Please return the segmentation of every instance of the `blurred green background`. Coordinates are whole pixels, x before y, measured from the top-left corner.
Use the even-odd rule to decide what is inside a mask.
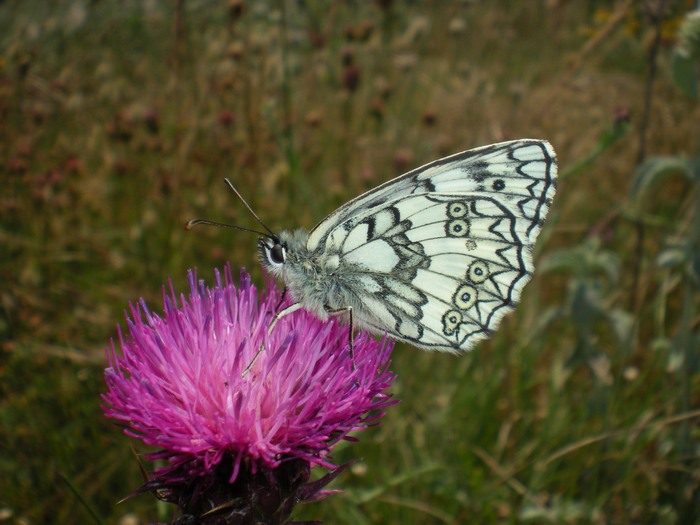
[[[142,297],[158,312],[162,285],[169,277],[184,292],[187,268],[195,267],[211,283],[215,266],[247,267],[262,284],[253,236],[209,227],[184,232],[183,223],[196,216],[254,227],[251,217],[222,182],[229,176],[271,228],[309,227],[353,196],[427,161],[476,146],[521,137],[549,139],[558,153],[561,173],[558,193],[536,252],[537,272],[517,311],[506,319],[496,335],[465,357],[427,353],[399,344],[394,352],[395,390],[403,402],[389,411],[381,426],[359,434],[360,443],[340,446],[335,460],[362,459],[334,482],[345,492],[298,511],[297,518],[349,524],[574,523],[700,523],[700,157],[700,110],[697,97],[700,32],[684,19],[695,3],[689,0],[353,1],[133,0],[3,0],[0,9],[0,524],[169,522],[168,510],[147,495],[116,504],[142,482],[132,451],[147,452],[101,415],[105,350],[129,301]]]

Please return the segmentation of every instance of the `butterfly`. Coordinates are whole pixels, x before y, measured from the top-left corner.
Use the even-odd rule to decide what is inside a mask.
[[[556,191],[557,157],[548,141],[523,139],[480,147],[433,161],[366,192],[338,208],[309,231],[301,229],[274,233],[247,207],[269,233],[259,233],[258,247],[261,266],[283,282],[293,302],[276,316],[275,320],[302,308],[324,321],[336,313],[349,312],[352,326],[389,336],[423,349],[461,353],[470,350],[474,344],[492,334],[506,314],[513,310],[533,272],[532,251]],[[188,227],[198,223],[223,224],[197,219],[188,222]],[[237,190],[227,181],[233,190],[245,202]]]

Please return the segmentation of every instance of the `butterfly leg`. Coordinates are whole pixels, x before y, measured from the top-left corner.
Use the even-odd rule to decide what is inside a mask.
[[[278,303],[275,309],[275,312],[279,312],[282,305],[286,297],[287,289],[286,285],[283,290],[282,294]]]
[[[299,303],[295,303],[278,312],[273,319],[268,328],[267,335],[269,337],[278,321],[283,317],[303,307]],[[264,344],[262,344],[251,361],[246,367],[242,373],[240,377],[245,377],[252,368],[262,353],[264,349]]]
[[[277,323],[281,318],[302,308],[302,305],[299,303],[295,303],[278,312],[273,319],[268,329],[268,337],[271,333]]]
[[[344,308],[336,310],[329,310],[327,314],[334,316],[341,315],[344,313],[348,313],[349,317],[349,344],[350,354],[352,365],[353,370],[355,370],[354,353],[354,324],[353,307],[349,306]]]

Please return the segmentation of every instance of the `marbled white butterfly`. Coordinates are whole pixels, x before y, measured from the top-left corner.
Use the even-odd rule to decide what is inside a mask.
[[[258,241],[261,265],[283,281],[294,302],[276,316],[276,319],[302,307],[323,320],[337,312],[350,311],[352,324],[427,349],[462,353],[493,332],[505,314],[513,310],[533,272],[532,251],[555,193],[557,169],[555,152],[547,141],[524,139],[480,147],[437,160],[387,182],[341,206],[312,229],[274,233],[260,221],[267,230]],[[215,223],[196,219],[187,224]]]

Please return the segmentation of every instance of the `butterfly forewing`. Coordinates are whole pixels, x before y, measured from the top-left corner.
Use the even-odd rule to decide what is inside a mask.
[[[331,231],[346,220],[358,213],[381,207],[388,201],[412,194],[437,192],[458,193],[493,192],[505,198],[519,194],[522,200],[519,204],[523,219],[538,226],[544,218],[555,191],[556,169],[556,156],[550,144],[545,141],[526,139],[490,145],[466,151],[432,162],[385,183],[355,198],[339,208],[323,220],[311,232],[307,244],[308,250],[315,251],[324,243]],[[493,190],[493,186],[499,179],[510,180],[510,185],[506,188]]]
[[[546,141],[520,140],[478,148],[430,163],[376,188],[341,207],[313,229],[308,239],[307,249],[320,257],[337,256],[344,281],[357,297],[356,318],[360,324],[424,348],[464,352],[494,330],[504,315],[513,309],[532,272],[532,249],[555,192],[556,164],[555,153]]]

